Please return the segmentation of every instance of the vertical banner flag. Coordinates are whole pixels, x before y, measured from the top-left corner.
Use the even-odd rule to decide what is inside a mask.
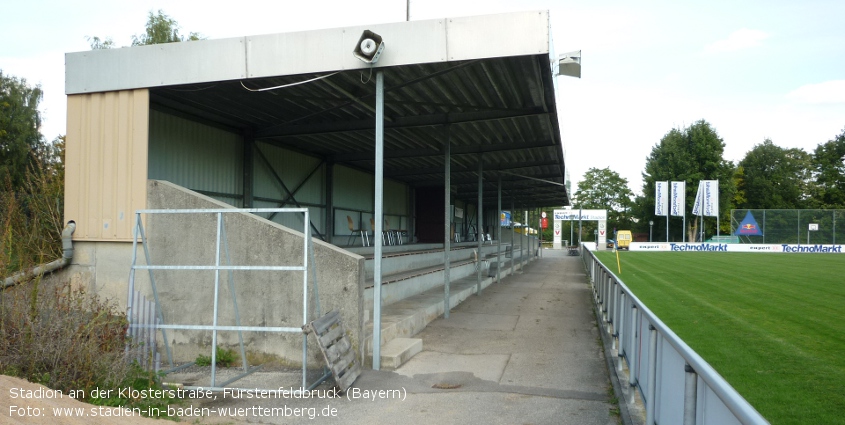
[[[656,216],[668,216],[668,181],[657,181],[656,184],[656,190],[655,213]]]
[[[719,213],[719,197],[718,180],[700,180],[695,202],[692,213],[698,216],[713,216],[718,217]]]
[[[712,216],[719,217],[719,195],[718,180],[704,180],[704,216]]]
[[[671,191],[670,214],[673,216],[685,216],[685,181],[673,181],[671,184]]]
[[[698,187],[696,196],[693,207],[692,212],[693,215],[700,216],[702,215],[702,200],[704,181],[699,181],[699,185]]]

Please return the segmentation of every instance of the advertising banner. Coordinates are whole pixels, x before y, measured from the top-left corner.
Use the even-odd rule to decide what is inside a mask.
[[[734,235],[745,236],[764,236],[757,222],[754,218],[750,211],[748,211],[744,219],[740,224],[739,228],[735,231]]]
[[[718,217],[719,213],[719,191],[718,180],[704,180],[704,215]]]
[[[697,216],[701,216],[702,205],[703,187],[703,181],[699,181],[698,190],[697,188],[696,197],[693,205],[692,214]]]
[[[716,243],[664,243],[666,242],[655,243],[633,242],[630,246],[630,251],[660,251],[683,252],[743,252],[798,253],[841,254],[843,253],[843,245],[819,244],[812,245],[796,244],[738,244]]]
[[[670,214],[673,216],[685,216],[685,181],[671,181],[671,191]]]
[[[655,204],[655,216],[667,216],[668,210],[668,181],[656,181]]]
[[[506,227],[511,225],[511,212],[509,211],[502,211],[500,215],[500,220],[501,226]]]
[[[580,212],[580,220],[591,221],[607,220],[607,210],[589,210],[585,209],[583,210],[571,209],[567,210],[561,209],[555,209],[553,213],[553,220],[572,221],[578,221]]]
[[[693,215],[702,216],[700,215],[718,217],[719,207],[719,197],[718,180],[700,180],[698,189],[694,206],[693,207]]]

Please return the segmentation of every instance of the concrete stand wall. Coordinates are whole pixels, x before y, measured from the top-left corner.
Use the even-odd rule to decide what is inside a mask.
[[[218,325],[236,326],[233,288],[241,326],[298,327],[303,326],[303,271],[234,271],[230,277],[228,271],[221,271],[219,277]],[[313,238],[314,257],[308,261],[316,270],[319,299],[322,313],[338,309],[351,339],[362,358],[364,258]],[[217,221],[216,214],[168,214],[145,216],[145,228],[152,265],[194,265],[211,266],[215,264]],[[223,214],[231,264],[250,266],[301,266],[303,257],[303,234],[249,213]],[[70,266],[56,276],[125,309],[133,251],[131,242],[113,242],[75,241],[75,253]],[[214,310],[215,271],[158,270],[153,273],[165,323],[183,325],[212,325]],[[244,332],[247,353],[256,353],[257,358],[275,358],[285,364],[302,365],[302,333]],[[219,209],[231,206],[168,182],[151,180],[148,184],[148,209]],[[210,355],[212,338],[211,331],[171,331],[167,335],[176,361],[192,361],[199,354]],[[135,288],[150,300],[154,299],[148,270],[136,270]],[[237,331],[218,332],[218,346],[236,349],[238,342]],[[322,357],[312,335],[309,339],[309,365],[323,365]],[[313,285],[309,279],[308,320],[316,319],[316,301]],[[145,264],[144,248],[138,244],[137,264]],[[226,252],[221,245],[220,264],[227,264]]]
[[[222,270],[219,275],[218,325],[236,326],[234,292],[241,326],[298,327],[303,326],[303,271],[235,271],[230,274]],[[364,258],[317,239],[312,239],[314,251],[310,266],[316,268],[318,291],[322,313],[332,310],[339,311],[354,345],[360,347],[363,322],[361,313],[363,296]],[[146,230],[152,265],[215,265],[217,222],[217,214],[156,214],[146,217]],[[249,213],[223,214],[231,266],[301,266],[303,262],[303,234]],[[215,271],[157,270],[154,276],[166,323],[208,325],[213,324]],[[153,209],[193,209],[232,208],[223,203],[167,182],[151,180],[148,185],[148,208]],[[246,332],[243,337],[249,351],[278,356],[288,363],[301,365],[302,351],[302,333],[287,333]],[[212,335],[210,331],[180,331],[167,334],[177,351],[186,351],[191,359],[197,346],[205,351],[210,347]],[[218,332],[218,345],[233,346],[238,342],[237,331]],[[308,322],[316,318],[316,299],[312,282],[309,278]],[[321,355],[315,343],[309,344],[309,363],[322,364]],[[221,243],[220,261],[224,266],[228,262],[225,249]],[[138,287],[152,298],[150,287]]]

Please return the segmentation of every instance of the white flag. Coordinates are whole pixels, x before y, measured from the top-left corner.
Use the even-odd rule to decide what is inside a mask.
[[[695,200],[692,211],[692,214],[698,216],[702,215],[701,212],[703,208],[702,204],[703,188],[704,186],[703,181],[699,181],[699,184]]]
[[[685,216],[685,181],[673,181],[671,184],[671,191],[670,214],[673,216]]]
[[[718,180],[705,180],[704,182],[704,215],[718,217],[719,215],[719,191]]]
[[[668,207],[668,181],[657,181],[656,184],[656,191],[655,214],[657,216],[666,216]]]

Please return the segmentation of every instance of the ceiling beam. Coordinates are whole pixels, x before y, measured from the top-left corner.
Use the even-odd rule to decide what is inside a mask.
[[[523,109],[463,112],[402,117],[393,117],[391,122],[385,122],[385,129],[394,129],[439,126],[450,124],[458,125],[463,124],[508,119],[543,116],[549,114],[541,108],[527,108]],[[293,137],[305,135],[313,136],[354,131],[374,131],[374,120],[369,118],[360,120],[348,121],[335,121],[323,123],[315,123],[260,129],[256,131],[256,139],[288,137]]]

